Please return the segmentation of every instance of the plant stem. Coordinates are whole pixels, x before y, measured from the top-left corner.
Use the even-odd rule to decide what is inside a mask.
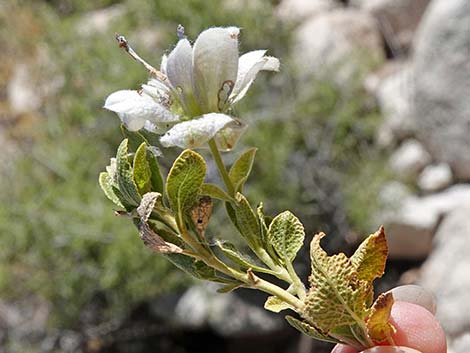
[[[221,156],[214,139],[211,139],[208,143],[215,162],[217,166],[219,172],[227,189],[229,196],[234,197],[235,191],[233,184],[226,169]]]
[[[306,295],[306,292],[305,287],[303,283],[298,276],[293,267],[292,263],[288,262],[286,264],[287,271],[292,281],[292,283],[296,291],[296,292],[301,300],[305,299]]]

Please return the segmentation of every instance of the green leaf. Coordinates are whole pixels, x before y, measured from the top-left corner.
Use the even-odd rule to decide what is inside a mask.
[[[115,204],[120,207],[124,208],[124,207],[119,198],[115,193],[113,189],[113,183],[107,172],[101,172],[99,176],[99,183],[103,191],[109,200],[110,200]]]
[[[139,206],[141,198],[136,185],[133,178],[133,172],[130,164],[128,160],[128,140],[124,139],[121,143],[118,149],[116,157],[117,171],[117,181],[119,189],[125,199],[126,203],[127,203],[133,206]]]
[[[340,343],[339,341],[327,335],[323,334],[313,326],[304,321],[301,321],[291,316],[286,316],[285,318],[290,325],[302,333],[318,340],[333,343]]]
[[[382,293],[377,299],[373,305],[369,316],[366,323],[368,335],[375,343],[381,343],[387,341],[391,336],[395,329],[390,323],[390,318],[392,307],[394,302],[393,293],[389,292],[387,293]]]
[[[273,296],[269,296],[271,297],[268,297],[263,307],[267,310],[277,313],[284,310],[291,309],[291,306],[277,297]]]
[[[241,194],[237,193],[235,197],[235,201],[232,205],[234,210],[237,228],[239,229],[240,233],[247,242],[251,249],[255,249],[259,248],[262,244],[261,239],[261,231],[259,222],[257,217],[246,198]]]
[[[260,265],[256,264],[256,261],[242,254],[238,251],[234,245],[228,242],[217,241],[216,244],[219,248],[224,254],[228,258],[238,265],[242,266],[242,268],[247,269],[251,268],[253,271],[266,273],[275,275],[275,272],[269,269],[265,268]]]
[[[206,183],[202,185],[200,192],[201,195],[206,195],[219,200],[229,202],[233,201],[233,199],[224,191],[221,188],[214,184],[208,183]]]
[[[166,183],[166,190],[168,198],[174,211],[179,214],[181,218],[183,212],[189,209],[197,202],[199,193],[205,177],[206,169],[206,165],[202,156],[191,150],[185,150],[175,161],[168,175]]]
[[[235,162],[232,166],[229,172],[229,176],[235,188],[235,192],[241,192],[244,184],[248,178],[252,168],[257,149],[256,148],[252,148],[242,154]]]
[[[351,261],[357,272],[359,278],[367,281],[371,281],[382,276],[384,272],[388,251],[387,243],[383,227],[381,227],[376,233],[372,234],[364,240],[352,256]]]
[[[270,225],[268,233],[268,240],[284,263],[291,263],[295,258],[298,251],[299,251],[303,244],[305,236],[304,227],[297,217],[296,217],[289,211],[285,211],[274,218]]]
[[[152,171],[151,173],[150,165],[147,159],[147,145],[145,142],[140,145],[135,154],[133,164],[133,174],[134,180],[140,194],[141,195],[151,191],[151,179]]]
[[[345,254],[341,253],[336,255],[330,256],[321,248],[320,241],[325,235],[323,232],[315,235],[311,243],[311,248],[310,252],[312,273],[309,279],[311,285],[304,303],[304,308],[301,315],[323,332],[329,332],[336,327],[346,325],[358,324],[363,326],[367,311],[366,303],[371,294],[372,288],[369,282],[358,279],[357,271]]]
[[[158,192],[162,194],[164,193],[164,183],[159,166],[158,159],[157,160],[158,155],[153,146],[149,146],[151,147],[147,147],[147,152],[146,156],[148,161],[151,173],[151,179],[150,179],[152,191]]]

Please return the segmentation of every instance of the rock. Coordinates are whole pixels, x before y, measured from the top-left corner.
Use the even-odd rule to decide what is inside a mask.
[[[373,15],[378,21],[383,34],[392,51],[399,56],[404,48],[406,50],[410,48],[415,31],[430,0],[351,0],[350,4],[366,11]]]
[[[437,161],[448,163],[454,172],[457,179],[470,180],[470,98],[470,62],[469,58],[470,36],[470,2],[466,0],[435,0],[430,5],[424,16],[416,36],[416,41],[413,72],[414,82],[415,111],[414,118],[416,122],[419,139],[426,145],[427,149]]]
[[[34,83],[33,75],[31,66],[26,63],[18,63],[15,67],[11,78],[8,83],[7,89],[7,93],[9,105],[12,112],[18,114],[30,112],[39,109],[42,103],[42,97],[38,92]]]
[[[456,209],[467,206],[470,207],[470,184],[457,184],[441,192],[423,197],[411,196],[406,197],[397,203],[386,205],[378,216],[380,223],[384,223],[389,244],[389,252],[390,258],[422,259],[429,255],[432,248],[433,234],[441,218],[448,213]]]
[[[434,242],[434,251],[422,266],[422,273],[419,282],[423,287],[435,293],[437,300],[437,317],[440,321],[444,329],[451,339],[456,338],[467,332],[467,336],[457,340],[451,346],[455,347],[461,345],[468,349],[455,349],[455,352],[468,352],[469,344],[468,329],[470,325],[470,315],[468,315],[468,294],[470,290],[470,256],[470,244],[469,240],[470,230],[470,208],[468,202],[457,206],[444,218],[435,235]]]
[[[441,164],[430,165],[426,167],[421,173],[418,179],[418,186],[424,191],[432,192],[437,190],[443,189],[451,184],[453,180],[451,168],[445,163],[439,163]]]
[[[326,12],[338,7],[339,7],[339,3],[334,0],[283,0],[276,9],[276,13],[277,17],[283,21],[290,22],[301,22],[308,18],[312,18],[324,12]]]
[[[397,140],[401,140],[412,135],[414,131],[414,121],[411,116],[413,112],[412,107],[413,102],[412,95],[412,85],[411,72],[408,63],[393,63],[385,66],[390,66],[386,72],[372,75],[367,78],[365,82],[366,88],[374,93],[382,113],[384,121],[379,128],[377,134],[377,141],[380,146],[388,147],[394,144]]]
[[[293,42],[293,59],[298,75],[311,85],[311,78],[332,80],[342,87],[347,87],[357,75],[366,72],[385,59],[382,42],[376,21],[368,14],[356,10],[346,9],[338,9],[330,12],[323,13],[304,22],[295,32]]]
[[[394,173],[401,177],[405,178],[416,177],[425,166],[431,162],[431,157],[421,144],[421,143],[413,139],[409,139],[402,143],[400,147],[394,152],[390,158],[390,167]]]
[[[280,329],[283,323],[280,318],[268,312],[262,308],[245,302],[233,293],[221,294],[216,292],[218,287],[216,285],[208,284],[192,287],[182,296],[177,305],[175,311],[175,317],[178,323],[186,327],[199,328],[208,325],[219,334],[223,336],[240,336],[252,334],[254,332],[271,332]]]
[[[77,21],[76,25],[76,29],[77,33],[83,36],[87,36],[108,31],[112,23],[116,21],[120,18],[125,15],[126,11],[126,7],[121,4],[117,4],[104,8],[90,11],[87,13],[83,14],[81,18]]]

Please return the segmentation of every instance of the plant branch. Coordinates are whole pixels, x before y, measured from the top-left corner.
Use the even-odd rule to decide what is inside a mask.
[[[221,176],[229,194],[229,196],[234,197],[235,193],[235,189],[227,171],[224,164],[220,153],[217,147],[216,143],[214,139],[211,139],[208,143],[213,157],[218,169],[219,173]]]

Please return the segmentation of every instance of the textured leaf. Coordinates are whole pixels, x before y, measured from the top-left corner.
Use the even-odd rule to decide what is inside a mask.
[[[359,278],[367,281],[371,281],[382,276],[384,272],[388,252],[388,248],[383,226],[375,233],[372,234],[362,242],[351,258],[351,262],[356,269]]]
[[[237,227],[244,238],[252,249],[261,246],[261,234],[260,225],[257,217],[246,198],[241,194],[237,193],[235,197],[235,201],[236,202],[232,203],[235,215],[236,223]]]
[[[394,301],[392,293],[388,292],[389,293],[382,293],[377,299],[373,305],[369,316],[366,323],[368,334],[371,339],[376,343],[381,343],[387,340],[395,330],[393,326],[390,323],[390,317],[391,311]]]
[[[167,177],[166,186],[167,195],[173,209],[177,213],[181,213],[190,208],[197,202],[197,198],[205,176],[206,170],[205,160],[200,155],[193,151],[189,150],[185,150],[175,161]]]
[[[117,182],[119,187],[119,191],[121,192],[127,203],[133,206],[138,206],[141,198],[138,192],[137,187],[134,181],[133,176],[133,172],[130,164],[128,160],[128,140],[124,139],[121,143],[118,149],[116,157],[117,171]]]
[[[266,273],[271,274],[275,273],[271,270],[267,269],[257,264],[256,265],[256,261],[239,252],[233,244],[226,242],[217,241],[216,244],[219,248],[224,254],[226,256],[235,263],[241,266],[245,269],[252,269],[253,271]]]
[[[214,184],[206,183],[202,185],[200,192],[201,195],[206,195],[216,199],[228,202],[230,202],[234,200],[224,191],[216,185]]]
[[[265,309],[273,312],[278,313],[284,310],[289,309],[292,307],[277,297],[273,296],[269,296],[266,301],[264,305]]]
[[[291,316],[287,316],[285,317],[289,324],[296,329],[306,335],[321,341],[329,342],[334,343],[341,343],[330,336],[323,334],[319,331],[313,326],[304,321],[301,321]]]
[[[127,140],[128,138],[128,147],[132,150],[137,150],[142,143],[144,142],[148,142],[146,138],[144,137],[140,131],[132,131],[128,130],[124,124],[121,124],[121,130],[123,135]]]
[[[133,174],[134,180],[140,194],[142,195],[150,191],[151,191],[151,177],[152,173],[150,167],[150,165],[147,159],[147,143],[142,143],[137,150],[134,157],[133,166]]]
[[[297,253],[303,244],[305,236],[304,227],[297,217],[296,217],[289,211],[285,211],[274,218],[270,225],[268,233],[268,239],[281,259],[286,263],[291,263],[295,258]]]
[[[252,168],[257,149],[256,148],[252,148],[242,154],[236,161],[231,168],[229,172],[229,176],[232,182],[235,187],[235,191],[241,192],[244,184],[248,178]]]
[[[150,178],[152,192],[153,191],[163,194],[164,190],[164,182],[161,174],[157,157],[159,152],[154,150],[153,146],[147,148],[147,154],[146,154],[149,165],[151,172],[151,180]]]
[[[370,285],[367,281],[359,280],[355,269],[350,260],[342,253],[336,255],[330,256],[320,247],[320,240],[326,235],[322,233],[315,235],[311,243],[311,261],[312,273],[309,279],[311,286],[305,300],[304,310],[302,316],[312,323],[320,330],[327,333],[337,326],[350,325],[357,323],[363,323],[366,313],[366,302],[372,289]]]
[[[112,181],[107,172],[101,172],[99,176],[99,183],[103,191],[109,200],[110,200],[115,204],[120,207],[124,208],[119,198],[115,193],[113,189],[113,185]]]

